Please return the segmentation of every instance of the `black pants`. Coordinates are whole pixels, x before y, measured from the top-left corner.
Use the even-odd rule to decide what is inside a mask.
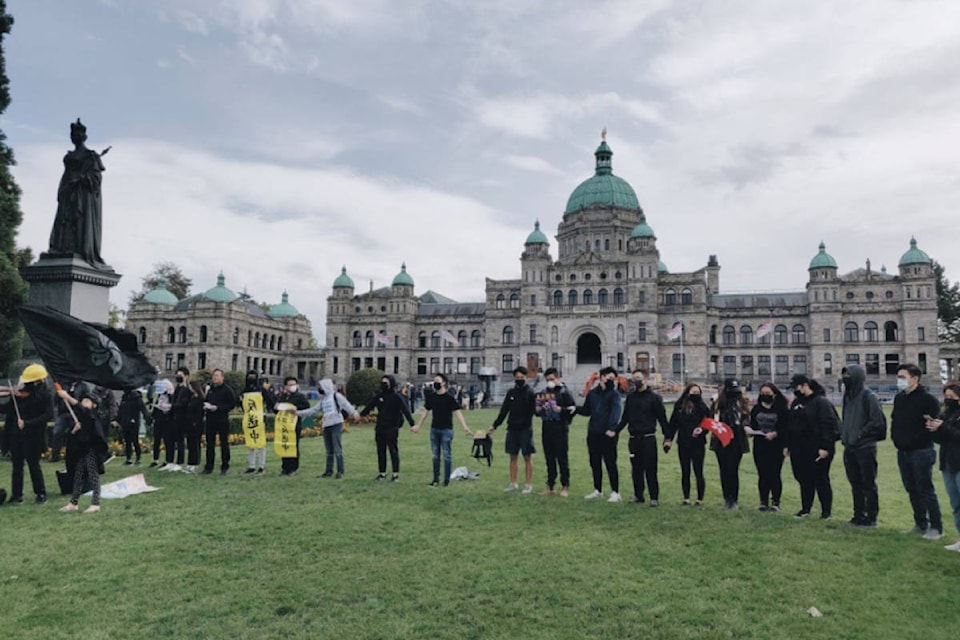
[[[298,424],[295,430],[296,448],[296,455],[293,457],[285,457],[281,458],[281,472],[284,474],[289,474],[297,471],[299,467],[299,443],[301,435],[301,426]]]
[[[547,479],[546,484],[548,488],[553,489],[559,476],[561,487],[569,487],[570,482],[569,473],[569,458],[568,454],[569,442],[569,432],[568,425],[561,421],[542,421],[542,442],[547,471]]]
[[[705,493],[704,463],[706,446],[702,438],[699,444],[689,445],[678,443],[677,447],[681,469],[681,485],[684,500],[689,500],[691,487],[690,477],[691,473],[691,467],[696,478],[697,500],[702,501]]]
[[[380,430],[375,430],[375,438],[378,460],[378,467],[379,473],[383,474],[386,472],[387,452],[389,452],[392,468],[392,472],[395,474],[399,473],[399,467],[400,463],[398,445],[398,429]]]
[[[205,469],[212,471],[214,467],[216,455],[216,441],[218,435],[220,440],[221,462],[221,470],[225,471],[229,468],[230,456],[229,429],[229,422],[225,420],[220,421],[207,419],[205,431],[206,443],[206,460]]]
[[[184,446],[185,426],[174,418],[167,423],[167,427],[164,431],[165,455],[165,460],[167,464],[175,463],[182,465],[184,462]]]
[[[202,437],[204,428],[202,423],[192,423],[187,426],[185,431],[187,458],[187,465],[195,466],[199,464],[200,458],[201,437]]]
[[[644,482],[649,487],[650,500],[659,500],[659,486],[657,474],[657,438],[653,435],[640,437],[630,436],[628,443],[628,449],[630,457],[635,498],[641,500],[644,496]]]
[[[99,462],[95,450],[91,449],[87,449],[80,456],[77,462],[74,474],[72,494],[70,502],[75,505],[78,503],[80,497],[83,492],[84,480],[90,483],[92,490],[92,505],[99,505],[100,501],[100,491]]]
[[[602,465],[606,466],[612,492],[619,493],[619,476],[617,466],[617,453],[618,435],[612,438],[603,433],[588,432],[587,439],[588,455],[593,477],[594,488],[598,491],[602,491]]]
[[[866,522],[875,522],[879,511],[878,488],[876,483],[877,467],[877,453],[876,444],[869,446],[854,448],[845,448],[843,456],[843,461],[847,477],[851,485],[854,511],[854,518]]]
[[[165,418],[162,419],[155,417],[153,421],[153,440],[152,449],[153,459],[155,462],[159,460],[161,447],[165,440],[165,435],[166,427],[169,421]]]
[[[123,425],[122,432],[124,443],[125,458],[129,461],[133,452],[135,452],[138,462],[141,457],[141,447],[139,439],[139,424],[133,425]]]
[[[737,503],[739,498],[739,468],[743,453],[738,442],[733,441],[726,447],[720,447],[715,451],[720,472],[721,487],[725,503]]]
[[[36,496],[46,495],[44,479],[40,465],[40,448],[31,442],[24,442],[16,437],[10,444],[10,455],[12,464],[11,499],[22,499],[24,478],[23,465],[27,464],[33,489]]]
[[[764,438],[758,436],[753,438],[753,456],[758,474],[758,488],[761,505],[774,505],[779,506],[782,494],[782,484],[781,473],[784,460],[782,443],[778,440],[769,441]]]
[[[801,501],[801,511],[810,512],[813,504],[815,494],[819,497],[822,517],[831,515],[833,494],[829,474],[830,467],[834,456],[834,451],[830,451],[827,458],[817,461],[817,447],[794,447],[790,449],[791,464],[795,478],[800,485]]]

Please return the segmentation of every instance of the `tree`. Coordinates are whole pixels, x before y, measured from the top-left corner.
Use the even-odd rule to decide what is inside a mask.
[[[192,280],[186,277],[178,265],[169,261],[154,263],[152,270],[141,279],[141,290],[137,292],[131,292],[129,303],[131,306],[142,299],[146,293],[163,283],[168,290],[181,300],[189,296],[192,284]]]
[[[348,400],[355,405],[365,403],[371,399],[380,389],[380,380],[385,376],[384,372],[373,368],[366,368],[358,371],[351,375],[346,384],[346,395]]]
[[[23,257],[15,244],[17,231],[22,221],[22,213],[20,209],[20,199],[21,191],[9,170],[15,163],[13,151],[6,143],[6,135],[0,130],[0,372],[5,372],[21,354],[23,333],[16,309],[26,301],[27,289],[17,269],[18,259]],[[6,73],[3,51],[3,38],[10,33],[13,23],[13,17],[7,14],[5,0],[0,0],[0,115],[10,105],[9,80]]]
[[[938,311],[938,335],[941,341],[955,342],[960,341],[960,283],[955,282],[951,284],[945,274],[945,268],[935,260],[932,264],[934,274],[936,278],[936,288]]]

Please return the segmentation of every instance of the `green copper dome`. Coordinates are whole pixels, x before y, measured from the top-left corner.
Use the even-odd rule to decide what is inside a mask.
[[[166,281],[160,280],[155,288],[151,290],[144,295],[142,300],[149,303],[156,304],[174,306],[179,302],[178,298],[168,290]]]
[[[525,242],[526,245],[537,244],[548,245],[549,243],[547,236],[540,230],[539,219],[535,223],[535,230],[529,234]]]
[[[300,315],[298,310],[288,302],[288,295],[285,290],[282,294],[282,299],[280,304],[272,305],[268,312],[268,316],[277,318],[282,317],[295,317]]]
[[[595,204],[608,205],[631,209],[641,209],[633,188],[624,180],[612,174],[612,151],[604,139],[595,152],[596,162],[596,171],[594,176],[581,183],[569,197],[565,212],[571,213]]]
[[[347,288],[354,289],[354,283],[351,278],[347,274],[345,264],[342,268],[341,274],[336,278],[333,284],[333,288]]]
[[[826,253],[825,248],[825,244],[821,241],[818,254],[810,261],[809,269],[824,268],[837,268],[837,263],[833,257]]]
[[[664,262],[663,262],[659,260],[658,261],[657,265],[658,273],[663,274],[668,274],[669,272],[667,267]]]
[[[225,286],[225,278],[222,271],[218,274],[217,281],[217,285],[203,293],[203,297],[215,302],[228,303],[233,301],[237,298],[236,294]]]
[[[904,266],[914,264],[931,264],[931,260],[928,255],[917,247],[917,242],[915,238],[911,236],[910,244],[910,248],[900,259],[898,266]]]
[[[630,236],[632,238],[656,238],[653,230],[646,222],[645,214],[641,211],[638,223],[633,229]]]
[[[392,282],[392,285],[403,285],[414,286],[414,282],[411,276],[407,272],[405,263],[403,263],[401,270],[395,277]]]

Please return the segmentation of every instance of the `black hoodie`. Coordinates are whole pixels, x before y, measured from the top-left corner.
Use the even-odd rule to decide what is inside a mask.
[[[623,412],[619,421],[617,429],[618,433],[627,425],[630,436],[641,437],[655,434],[658,421],[665,435],[669,432],[669,428],[662,398],[645,385],[642,390],[637,389],[626,396]]]
[[[412,427],[415,423],[406,402],[396,389],[397,385],[396,379],[392,375],[388,375],[387,378],[390,382],[389,388],[380,392],[370,400],[359,414],[364,417],[376,409],[377,413],[376,430],[382,432],[390,432],[397,431],[402,425],[405,418]]]
[[[935,418],[940,412],[939,402],[923,385],[919,385],[910,394],[905,391],[899,393],[895,396],[891,424],[891,433],[894,444],[898,450],[911,451],[932,447],[932,435],[926,428],[925,414]]]

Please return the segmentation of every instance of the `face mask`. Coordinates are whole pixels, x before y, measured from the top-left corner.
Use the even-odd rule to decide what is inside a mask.
[[[635,388],[639,390],[643,388],[645,383],[642,379],[633,379],[633,383],[635,387]]]
[[[381,389],[385,392],[389,391],[390,387],[389,383],[385,382],[381,382]]]
[[[436,390],[440,390],[442,386],[442,383],[438,382],[434,382],[433,384],[433,388]]]
[[[842,379],[842,383],[844,387],[845,388],[849,388],[851,384],[851,378],[849,377],[843,377]]]
[[[610,390],[614,388],[614,384],[615,384],[613,380],[609,380],[605,381],[604,386],[607,390]]]
[[[548,389],[552,389],[556,387],[556,383],[553,381],[549,381],[545,384]]]
[[[177,375],[175,378],[177,383],[181,385],[184,381],[184,377],[180,375]]]
[[[907,380],[906,379],[898,378],[897,381],[897,387],[899,391],[904,391],[908,388],[909,384]]]
[[[945,406],[948,411],[953,411],[960,407],[960,400],[955,399],[951,399],[947,398],[949,399],[945,399]]]
[[[688,397],[690,401],[694,404],[700,403],[701,399],[701,394],[690,394]]]
[[[760,398],[760,402],[763,404],[773,405],[772,404],[774,400],[774,396],[770,395],[761,395]]]
[[[298,385],[292,385],[286,388],[286,389],[288,393],[292,394],[297,392],[298,390]]]
[[[794,389],[793,392],[796,397],[803,397],[803,393],[802,390],[798,389]]]
[[[523,380],[515,380],[515,386],[519,388],[521,388],[525,386],[527,381]]]

